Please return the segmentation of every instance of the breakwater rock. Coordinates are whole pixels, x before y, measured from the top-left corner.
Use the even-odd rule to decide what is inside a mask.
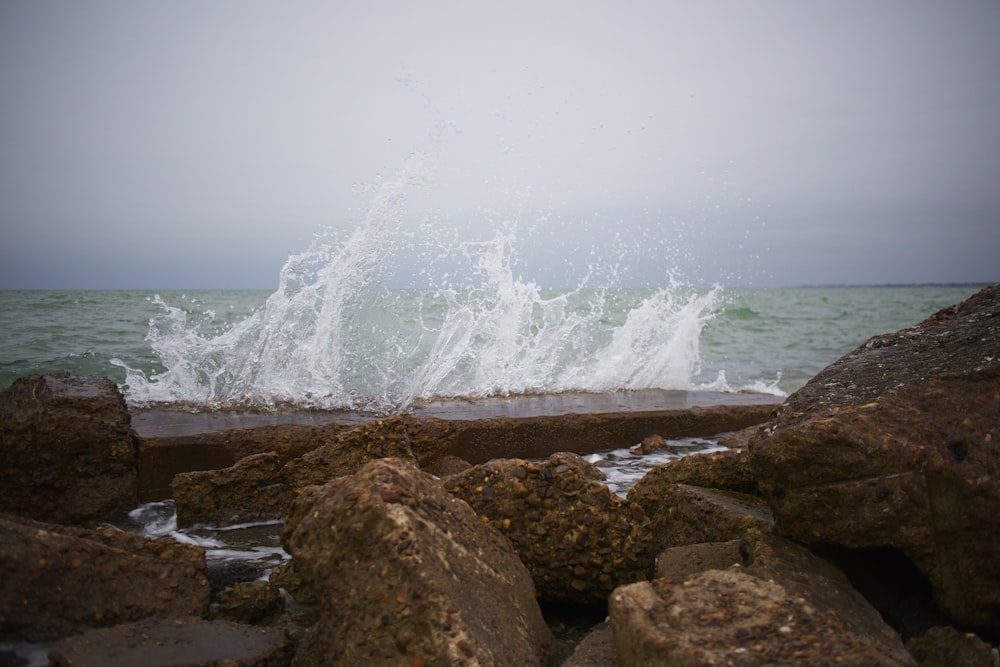
[[[365,465],[355,474],[305,489],[295,501],[282,536],[301,573],[320,598],[320,619],[300,643],[295,663],[302,666],[399,664],[408,659],[411,664],[526,666],[555,664],[554,640],[542,618],[530,577],[507,538],[481,521],[471,509],[410,462],[384,458]]]
[[[76,523],[97,520],[132,509],[137,503],[138,441],[130,426],[130,417],[123,398],[112,381],[102,377],[57,376],[32,376],[18,379],[0,395],[0,510],[51,522]]]
[[[581,604],[604,603],[615,588],[623,584],[648,579],[652,573],[655,555],[649,521],[641,507],[618,498],[600,481],[604,474],[576,454],[556,453],[540,463],[517,459],[499,459],[473,467],[444,479],[444,488],[469,504],[477,514],[511,540],[521,560],[531,573],[540,599]]]
[[[936,608],[955,625],[1000,638],[1000,303],[1000,286],[992,286],[908,329],[873,338],[825,369],[786,401],[773,419],[759,429],[749,441],[751,469],[773,512],[779,534],[822,550],[858,576],[883,587],[891,580],[901,588],[917,589],[899,578],[914,571],[929,586]],[[901,600],[883,612],[900,616],[912,612],[913,601]]]

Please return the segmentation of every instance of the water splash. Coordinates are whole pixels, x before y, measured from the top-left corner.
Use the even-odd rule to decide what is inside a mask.
[[[425,243],[423,256],[455,268],[425,290],[394,290],[386,288],[386,271],[402,255],[412,260],[412,240],[400,231],[400,215],[406,189],[424,184],[421,155],[408,160],[399,179],[381,185],[357,228],[343,238],[331,229],[320,233],[304,252],[290,256],[281,270],[278,288],[260,309],[220,333],[205,325],[210,318],[198,319],[156,297],[163,314],[151,320],[147,339],[166,370],[149,376],[126,367],[127,398],[132,404],[185,403],[211,408],[237,407],[354,409],[385,413],[400,411],[421,399],[577,391],[601,392],[637,389],[692,389],[701,367],[699,343],[702,328],[714,315],[720,289],[692,290],[671,277],[668,289],[624,290],[584,284],[572,290],[548,290],[516,275],[517,224],[506,222],[488,240],[441,240],[441,233]],[[607,275],[606,267],[595,264],[588,275]],[[457,285],[450,275],[466,276]],[[615,266],[628,258],[614,257]]]

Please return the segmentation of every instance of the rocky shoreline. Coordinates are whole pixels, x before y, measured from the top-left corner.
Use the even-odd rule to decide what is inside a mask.
[[[660,406],[642,410],[445,416],[428,411],[382,419],[310,416],[295,423],[248,423],[194,432],[143,414],[140,435],[119,391],[107,378],[58,376],[25,377],[0,394],[0,642],[59,641],[48,657],[51,665],[557,665],[587,667],[646,665],[1000,665],[1000,323],[1000,286],[992,286],[914,326],[871,339],[824,370],[780,405],[743,397],[724,404]],[[168,538],[153,540],[105,524],[145,500],[169,496],[177,503],[178,522],[227,524],[283,518],[282,543],[292,559],[269,575],[221,583],[209,575],[203,550]],[[692,455],[653,469],[623,499],[612,494],[582,453],[644,443],[641,452],[656,447],[657,437],[730,433],[728,452]],[[0,665],[18,664],[16,655],[0,653]]]

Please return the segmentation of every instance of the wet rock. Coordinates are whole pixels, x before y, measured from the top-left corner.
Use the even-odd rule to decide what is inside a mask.
[[[751,528],[769,532],[773,529],[773,519],[767,503],[757,497],[732,492],[672,483],[661,488],[659,498],[652,498],[645,493],[635,494],[646,503],[645,511],[650,520],[654,547],[657,553],[667,548],[705,542],[722,542],[742,538]]]
[[[867,635],[851,632],[839,617],[776,581],[757,577],[738,568],[724,570],[709,570],[680,582],[662,579],[628,585],[617,589],[610,598],[610,616],[619,662],[624,667],[639,665],[814,665],[839,663],[857,665],[914,665],[900,644],[898,651],[887,653],[880,642]]]
[[[136,478],[138,445],[123,398],[114,383],[103,377],[80,377],[67,375],[21,377],[0,394],[0,510],[41,520],[62,523],[83,523],[129,510],[137,504]]]
[[[774,513],[779,532],[804,543],[854,549],[890,547],[903,553],[927,578],[939,607],[957,624],[990,635],[1000,634],[1000,563],[996,546],[1000,541],[1000,401],[1000,286],[993,286],[911,328],[872,339],[830,366],[787,400],[778,413],[750,442],[751,466]]]
[[[727,569],[732,566],[744,563],[741,547],[746,541],[740,539],[727,541],[699,543],[669,548],[662,552],[656,560],[656,578],[665,578],[681,581],[701,572],[712,569]]]
[[[638,503],[648,510],[657,504],[657,499],[662,496],[666,487],[675,484],[680,484],[731,491],[751,495],[759,495],[759,490],[751,469],[749,453],[742,450],[728,450],[720,452],[695,453],[657,466],[644,475],[627,494],[630,501]]]
[[[288,486],[281,482],[280,472],[282,464],[277,452],[269,452],[246,457],[230,468],[217,470],[176,474],[172,483],[172,492],[176,507],[178,526],[182,527],[197,524],[230,525],[268,520],[283,516],[292,498],[292,493]]]
[[[321,484],[333,478],[355,472],[365,463],[374,459],[390,457],[413,458],[404,421],[401,417],[375,421],[346,431],[337,431],[332,439],[301,456],[283,463],[276,451],[246,457],[230,467],[218,470],[196,471],[176,475],[172,487],[177,508],[178,525],[183,527],[197,523],[225,526],[248,522],[280,519],[285,515],[297,489],[310,485]]]
[[[556,453],[543,462],[529,462],[518,459],[497,459],[444,479],[445,488],[466,502],[485,520],[509,537],[520,557],[531,573],[540,598],[551,601],[573,601],[585,604],[602,603],[618,585],[650,578],[653,569],[654,549],[648,520],[640,507],[617,497],[598,481],[603,474],[576,454]]]
[[[281,631],[240,625],[224,621],[207,621],[196,619],[144,621],[91,631],[65,640],[48,654],[52,667],[217,667],[286,667],[291,664],[294,645]]]
[[[562,663],[561,667],[618,667],[622,664],[618,661],[613,632],[609,622],[603,622],[593,628],[580,643],[566,661]]]
[[[209,587],[205,574],[204,550],[168,539],[153,540],[105,526],[92,530],[48,524],[0,515],[0,570],[4,576],[0,588],[0,639],[39,641],[55,639],[86,628],[102,627],[149,617],[199,616],[208,613]]]
[[[484,524],[467,505],[445,491],[436,480],[409,462],[398,459],[383,459],[366,464],[355,474],[303,489],[286,520],[282,538],[298,570],[320,598],[321,620],[304,636],[296,655],[296,665],[453,664],[542,665],[554,662],[554,643],[537,605],[531,580],[506,537]]]
[[[394,417],[384,420],[380,419],[339,434],[331,441],[287,463],[281,472],[284,482],[294,489],[312,485],[322,484],[336,477],[355,473],[366,463],[379,458],[399,458],[414,461],[405,419],[401,417]]]
[[[936,626],[920,637],[910,639],[905,645],[920,667],[1000,667],[1000,656],[994,648],[973,633],[963,633],[950,626]]]
[[[272,625],[280,619],[284,611],[284,602],[278,587],[267,581],[256,580],[247,582],[240,582],[220,593],[214,618],[250,625]]]
[[[634,452],[635,454],[642,455],[646,455],[663,449],[666,445],[666,440],[661,435],[655,434],[644,438]]]

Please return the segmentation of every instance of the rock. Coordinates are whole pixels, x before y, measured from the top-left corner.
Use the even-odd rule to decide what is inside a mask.
[[[653,434],[643,439],[633,453],[639,455],[646,455],[660,450],[666,446],[666,441],[661,435]]]
[[[995,285],[911,328],[873,338],[826,369],[787,400],[774,417],[749,443],[752,469],[774,513],[779,533],[804,543],[849,548],[892,548],[904,554],[929,581],[935,601],[954,623],[990,635],[1000,634],[1000,521],[1000,315],[1000,285]]]
[[[660,465],[651,470],[638,481],[628,493],[629,500],[638,503],[648,510],[656,505],[665,488],[670,485],[681,484],[731,491],[751,495],[760,495],[756,481],[750,468],[750,457],[748,452],[740,450],[729,450],[720,452],[695,453]]]
[[[292,493],[288,486],[281,481],[280,472],[282,464],[277,452],[270,452],[245,457],[232,467],[218,470],[184,473],[175,476],[171,486],[177,514],[177,524],[181,527],[199,524],[230,525],[270,520],[284,515],[292,498]]]
[[[356,472],[366,462],[380,458],[392,457],[413,458],[404,421],[400,416],[384,420],[377,420],[347,431],[335,430],[331,440],[284,464],[276,451],[244,457],[234,465],[220,470],[194,471],[176,475],[172,487],[177,508],[178,526],[185,526],[201,523],[223,526],[248,522],[280,519],[285,515],[297,489]]]
[[[479,465],[443,480],[446,489],[465,501],[485,520],[509,537],[520,557],[530,571],[540,598],[549,601],[569,601],[585,604],[604,603],[611,592],[619,585],[650,578],[655,554],[648,520],[639,506],[622,500],[597,480],[603,474],[576,454],[558,452],[542,462],[529,462],[518,459],[500,459]]]
[[[0,393],[0,510],[40,520],[62,523],[82,523],[126,512],[137,504],[137,440],[130,427],[130,417],[123,398],[114,383],[103,377],[78,377],[66,375],[24,376]]]
[[[49,653],[51,667],[207,667],[286,667],[290,665],[294,644],[279,630],[256,628],[223,621],[206,621],[199,619],[144,621],[91,631],[67,639]]]
[[[250,625],[273,625],[280,619],[284,611],[284,602],[278,587],[267,581],[256,580],[247,582],[240,582],[220,593],[214,618]]]
[[[656,552],[672,547],[705,542],[722,542],[742,538],[751,528],[769,532],[773,529],[773,519],[767,503],[756,497],[738,493],[679,484],[672,484],[662,487],[660,498],[652,498],[645,493],[635,494],[646,503],[644,510],[649,518]]]
[[[880,642],[867,635],[851,632],[840,618],[776,581],[757,577],[738,568],[724,570],[709,570],[682,582],[660,579],[623,586],[615,591],[610,598],[610,616],[618,658],[622,667],[662,665],[812,665],[841,663],[855,665],[914,665],[904,649],[887,654]]]
[[[664,578],[681,581],[701,572],[712,569],[727,569],[734,565],[745,563],[740,548],[746,541],[741,539],[721,542],[707,542],[669,548],[662,552],[656,560],[656,578]]]
[[[925,635],[907,640],[906,647],[921,667],[1000,667],[1000,657],[994,648],[972,633],[963,633],[950,626],[938,626],[930,629]]]
[[[507,539],[481,521],[468,505],[446,492],[439,483],[408,461],[383,458],[364,465],[356,474],[304,489],[294,503],[283,530],[283,540],[299,572],[320,598],[320,621],[306,633],[297,650],[296,663],[302,667],[333,664],[367,665],[412,664],[552,665],[555,645],[537,604],[530,578]]]
[[[0,639],[39,641],[55,639],[87,628],[102,627],[149,617],[181,617],[206,615],[209,603],[209,587],[205,574],[204,550],[168,538],[153,540],[109,527],[91,530],[42,523],[10,516],[0,516],[0,570],[4,576],[0,588]]]
[[[593,628],[581,642],[567,660],[562,663],[561,667],[620,667],[614,642],[613,632],[609,622],[603,622]]]

